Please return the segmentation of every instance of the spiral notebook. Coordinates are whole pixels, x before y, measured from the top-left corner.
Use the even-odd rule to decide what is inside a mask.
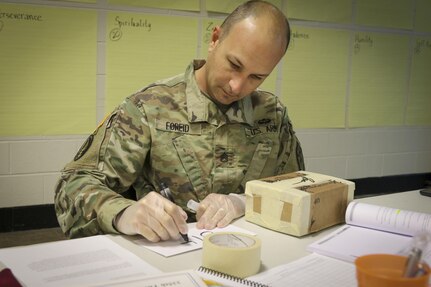
[[[197,272],[208,286],[213,287],[221,286],[226,287],[269,287],[269,286],[258,282],[233,276],[225,273],[219,272],[202,266],[198,268]]]

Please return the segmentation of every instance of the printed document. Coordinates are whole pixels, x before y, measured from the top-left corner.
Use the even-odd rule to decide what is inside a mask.
[[[159,274],[155,275],[148,275],[141,278],[139,277],[135,278],[135,277],[125,279],[114,282],[105,283],[100,285],[94,285],[93,287],[99,286],[108,287],[208,287],[205,283],[198,274],[198,273],[193,270],[187,270],[183,271],[173,272]]]
[[[307,250],[351,262],[361,255],[380,253],[407,255],[412,246],[412,236],[426,232],[431,234],[431,214],[403,210],[374,205],[355,202],[351,202],[348,207],[346,213],[346,224],[327,236],[315,242],[308,246]],[[422,258],[429,264],[431,264],[431,242],[429,242],[427,247],[423,252]]]
[[[105,236],[93,236],[91,237],[60,241],[29,246],[0,249],[0,261],[6,266],[11,269],[15,277],[24,285],[28,287],[37,286],[49,287],[68,286],[86,286],[103,283],[116,282],[123,279],[129,279],[136,276],[140,277],[151,274],[154,275],[162,272]]]

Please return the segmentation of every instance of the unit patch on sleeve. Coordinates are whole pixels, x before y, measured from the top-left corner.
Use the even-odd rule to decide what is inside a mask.
[[[90,147],[92,143],[94,138],[94,134],[91,134],[86,140],[80,148],[76,155],[75,154],[74,161],[75,161],[79,160],[88,150]]]

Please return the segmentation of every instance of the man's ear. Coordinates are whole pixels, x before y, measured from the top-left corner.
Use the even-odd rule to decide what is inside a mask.
[[[208,51],[210,52],[218,45],[221,33],[221,27],[219,26],[215,26],[213,30],[211,36],[211,42],[209,44]]]

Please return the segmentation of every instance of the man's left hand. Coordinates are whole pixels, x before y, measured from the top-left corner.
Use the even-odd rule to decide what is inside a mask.
[[[200,202],[196,214],[197,221],[196,226],[199,229],[212,229],[216,227],[225,227],[235,219],[244,215],[245,211],[245,201],[238,197],[239,196],[211,193],[204,200]]]

